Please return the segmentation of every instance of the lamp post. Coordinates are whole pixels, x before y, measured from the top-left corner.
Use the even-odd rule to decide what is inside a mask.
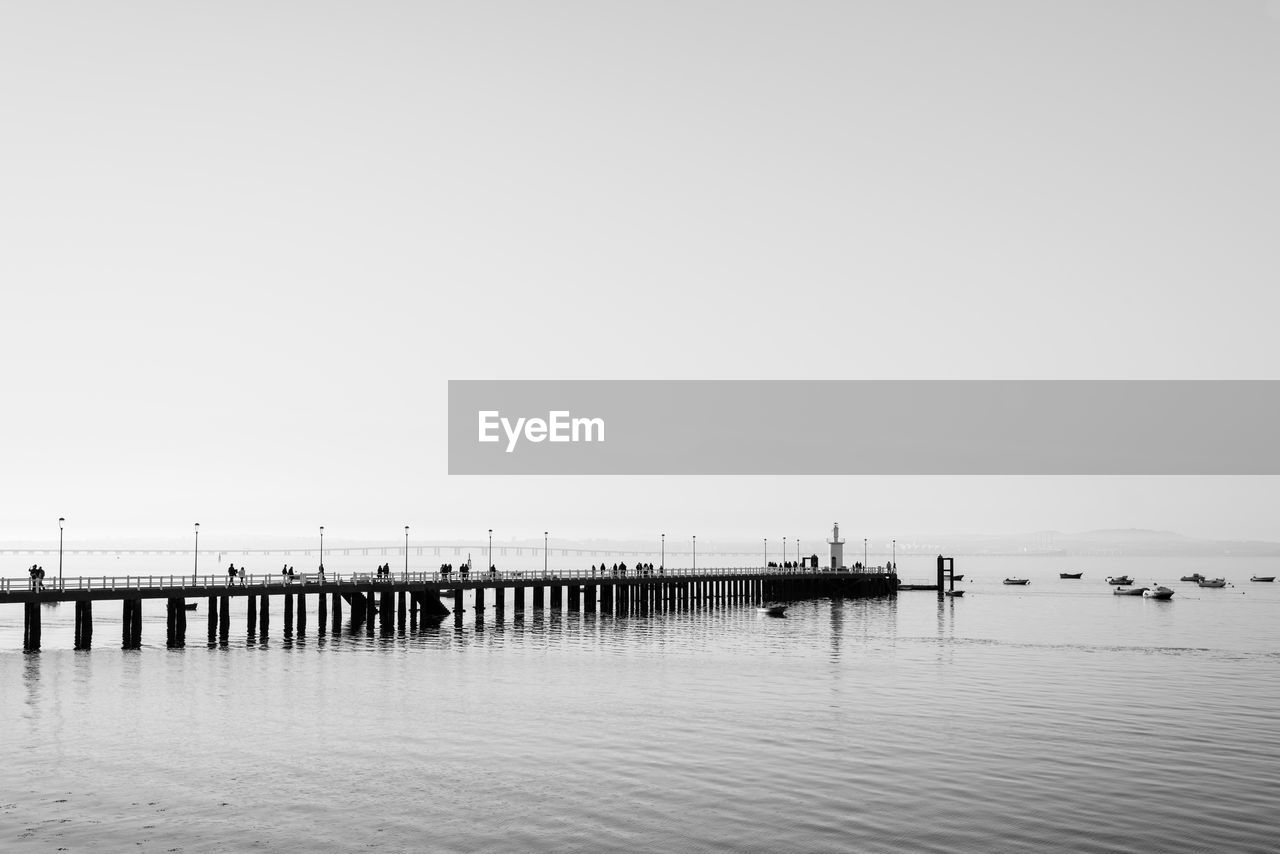
[[[493,530],[488,528],[489,541],[488,550],[488,564],[489,568],[493,568],[492,555],[492,536]]]
[[[696,571],[696,534],[692,538],[693,543],[692,556],[692,568],[695,573]]]
[[[892,540],[892,565],[891,569],[896,572],[896,538]]]
[[[319,568],[322,573],[324,569],[323,559],[324,555],[323,547],[324,527],[323,525],[319,527],[320,541],[320,559]]]
[[[405,550],[404,571],[407,579],[408,569],[409,539],[409,527],[407,524],[404,528],[405,534]]]
[[[660,560],[660,568],[663,568],[665,565],[665,533],[661,533]]]
[[[193,568],[193,585],[198,584],[198,538],[200,525],[197,521],[194,525],[194,530],[195,542]]]
[[[867,565],[867,538],[864,538],[864,554],[863,569],[866,569]]]
[[[63,531],[65,520],[65,516],[58,519],[60,532],[59,537],[59,589],[62,589],[63,569]]]
[[[548,553],[549,533],[544,530],[544,578],[548,572]]]
[[[787,555],[787,539],[785,536],[783,539],[784,544],[783,553],[783,560],[782,562],[785,566]]]
[[[764,565],[767,569],[768,560],[767,559],[768,554],[767,545],[767,536],[764,540]]]

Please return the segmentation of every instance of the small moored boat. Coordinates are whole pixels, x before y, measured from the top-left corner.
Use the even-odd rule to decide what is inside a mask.
[[[958,598],[963,596],[965,591],[963,590],[949,590],[944,594],[949,597]]]
[[[963,574],[957,574],[953,576],[954,581],[961,581],[965,578]]]
[[[1082,570],[1081,572],[1073,572],[1075,573],[1064,572],[1059,575],[1060,579],[1081,579],[1083,574]]]
[[[1198,582],[1204,579],[1206,577],[1198,572],[1183,576],[1179,579],[1184,582]]]
[[[185,610],[190,611],[196,611],[198,607],[198,603],[184,603],[185,607]]]
[[[1009,585],[1026,585],[1029,583],[1029,579],[1023,578],[1005,578],[1002,584]]]
[[[1121,576],[1110,576],[1106,578],[1107,583],[1117,586],[1127,586],[1133,584],[1133,579],[1127,575],[1123,575]]]
[[[757,610],[770,616],[785,616],[785,612],[788,606],[774,604],[776,605],[761,605]]]
[[[1123,588],[1118,587],[1112,591],[1114,595],[1143,596],[1148,588],[1143,587]]]
[[[1219,578],[1215,579],[1202,579],[1197,582],[1200,588],[1223,588],[1226,586],[1226,582],[1224,578]]]
[[[1156,587],[1147,589],[1143,592],[1143,597],[1161,600],[1170,600],[1174,594],[1174,591],[1168,587],[1157,585]]]
[[[1254,576],[1249,579],[1253,582],[1275,582],[1275,576]]]

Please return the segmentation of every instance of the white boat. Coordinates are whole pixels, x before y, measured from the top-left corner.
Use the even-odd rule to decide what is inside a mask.
[[[1170,600],[1174,594],[1174,591],[1167,587],[1158,585],[1155,587],[1146,589],[1143,593],[1143,597],[1161,600]]]
[[[767,614],[771,616],[785,616],[785,612],[788,606],[774,604],[776,605],[763,605],[757,608],[759,612]]]

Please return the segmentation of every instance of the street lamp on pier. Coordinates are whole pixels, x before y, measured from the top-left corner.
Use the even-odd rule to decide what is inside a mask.
[[[693,543],[692,552],[692,568],[695,573],[696,571],[696,535],[693,535],[692,539]]]
[[[787,561],[787,539],[785,536],[783,539],[784,546],[783,551],[783,559],[782,564],[783,562],[784,566]]]
[[[892,563],[891,570],[896,571],[896,538],[892,540]]]
[[[405,550],[404,571],[407,579],[408,569],[409,541],[409,527],[407,524],[404,528],[405,534]]]
[[[195,540],[193,568],[193,585],[198,584],[198,538],[200,525],[197,521],[194,525],[194,534]]]
[[[60,517],[58,521],[60,533],[59,538],[59,589],[62,589],[63,569],[63,530],[65,521],[65,517]]]
[[[867,538],[864,538],[864,554],[863,569],[867,569]]]
[[[491,568],[494,566],[492,560],[492,536],[493,530],[488,528],[489,541],[488,550],[488,567]]]
[[[768,562],[767,558],[768,554],[767,545],[767,536],[764,540],[764,565],[767,569]]]
[[[324,565],[323,561],[324,555],[324,549],[323,542],[325,529],[323,525],[319,527],[320,541],[320,556],[319,569],[322,574],[324,570]]]
[[[548,554],[549,532],[544,531],[544,578],[548,572]]]
[[[663,568],[665,565],[665,533],[661,533],[660,558],[660,568]]]

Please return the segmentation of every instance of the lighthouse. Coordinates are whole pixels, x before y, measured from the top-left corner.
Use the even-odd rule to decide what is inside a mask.
[[[833,529],[832,538],[828,541],[831,549],[831,569],[836,570],[844,567],[843,556],[843,546],[845,541],[840,538],[838,523],[833,523]]]

